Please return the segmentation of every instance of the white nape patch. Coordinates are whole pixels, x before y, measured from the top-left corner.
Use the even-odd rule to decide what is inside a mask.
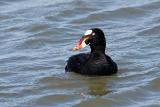
[[[91,35],[92,34],[92,30],[87,30],[84,35]]]

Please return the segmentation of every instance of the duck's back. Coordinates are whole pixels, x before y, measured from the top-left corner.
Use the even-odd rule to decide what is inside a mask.
[[[117,72],[117,66],[115,62],[108,56],[104,54],[105,55],[94,55],[93,57],[91,56],[88,61],[85,65],[85,68],[84,66],[83,71],[80,71],[84,74],[89,75],[109,75],[113,74]]]

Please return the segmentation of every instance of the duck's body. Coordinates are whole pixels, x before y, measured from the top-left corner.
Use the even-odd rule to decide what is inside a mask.
[[[89,55],[89,53],[87,54],[83,53],[71,56],[68,61],[66,66],[65,70],[68,71],[74,72],[86,75],[109,75],[113,74],[117,72],[117,65],[109,56],[105,54],[105,38],[103,32],[99,29],[92,29],[92,33],[96,33],[94,34],[94,38],[92,34],[92,39],[90,36],[89,44],[91,48],[91,52]]]
[[[94,55],[94,58],[92,58],[93,56],[89,54],[81,53],[82,54],[78,54],[70,57],[68,61],[67,65],[65,69],[67,71],[74,72],[87,75],[109,75],[113,74],[117,72],[117,64],[108,56],[103,54],[101,55]]]

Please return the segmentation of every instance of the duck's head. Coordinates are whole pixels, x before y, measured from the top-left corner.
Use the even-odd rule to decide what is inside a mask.
[[[91,48],[91,51],[95,50],[99,48],[100,49],[105,50],[106,44],[106,42],[104,34],[102,30],[98,28],[94,28],[87,30],[82,37],[76,44],[77,45],[73,48],[74,52],[76,50],[78,50],[87,46],[88,44]]]

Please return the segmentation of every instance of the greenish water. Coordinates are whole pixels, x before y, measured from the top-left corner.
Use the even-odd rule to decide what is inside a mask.
[[[121,0],[112,0],[110,1],[102,0],[39,0],[1,0],[0,3],[0,81],[0,107],[82,107],[151,107],[160,107],[160,56],[160,0],[137,0],[133,1]],[[79,53],[90,51],[89,47],[86,48],[77,52],[72,52],[71,49],[86,30],[93,27],[97,27],[103,29],[106,35],[107,43],[107,48],[106,53],[112,57],[117,63],[119,67],[119,72],[114,76],[92,77],[84,76],[73,73],[65,73],[65,63],[69,56]]]

